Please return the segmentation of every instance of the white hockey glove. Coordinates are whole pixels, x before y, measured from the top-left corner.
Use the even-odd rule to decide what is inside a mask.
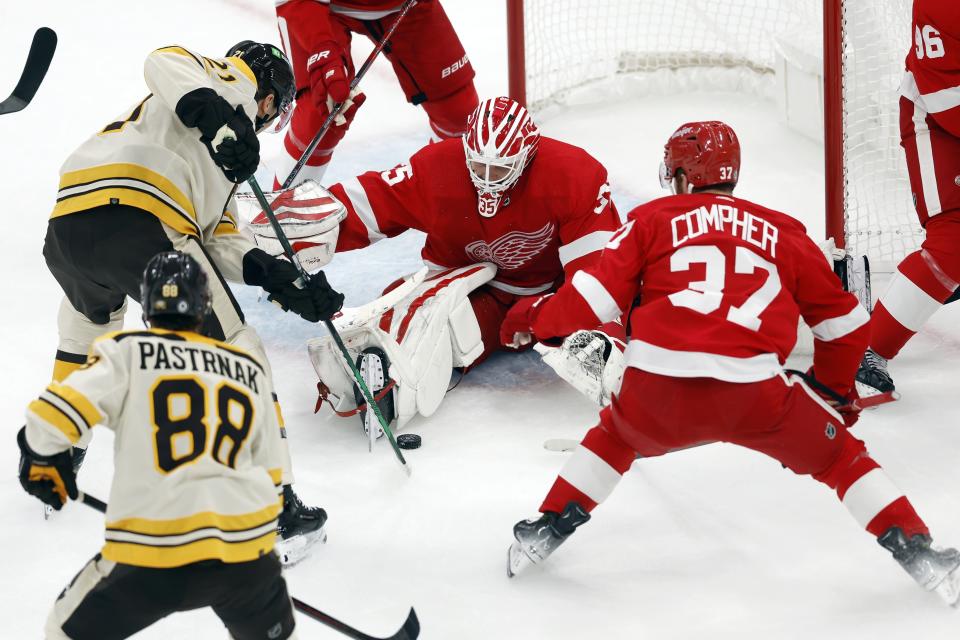
[[[307,180],[287,189],[264,194],[271,203],[275,214],[302,266],[309,272],[321,268],[330,262],[335,251],[341,221],[347,216],[347,210],[330,192],[312,180]],[[236,196],[241,218],[245,220],[256,244],[267,253],[275,257],[283,255],[283,248],[272,226],[252,193],[243,193]]]
[[[623,355],[624,344],[600,331],[582,330],[567,337],[559,348],[539,343],[534,347],[542,356],[543,361],[556,371],[559,376],[580,392],[601,406],[609,405],[611,393],[619,389],[620,381],[625,367]]]

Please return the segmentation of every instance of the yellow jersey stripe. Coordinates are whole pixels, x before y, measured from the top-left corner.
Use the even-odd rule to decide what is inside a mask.
[[[238,57],[228,57],[227,60],[236,66],[239,71],[256,87],[258,84],[255,75],[245,61]]]
[[[217,226],[214,231],[214,236],[230,235],[239,233],[235,225],[231,223],[226,221],[221,221]]]
[[[164,176],[144,166],[132,163],[111,163],[65,173],[61,176],[58,189],[62,190],[77,186],[86,185],[100,180],[124,178],[145,182],[160,190],[186,212],[192,219],[196,221],[196,214],[192,201],[171,181]]]
[[[275,530],[249,541],[239,542],[229,542],[216,538],[207,538],[175,547],[163,547],[143,545],[135,543],[107,541],[101,551],[104,558],[116,562],[135,566],[157,568],[171,568],[205,560],[218,560],[230,563],[246,562],[255,560],[273,550],[276,538]]]
[[[71,387],[63,384],[52,383],[46,388],[52,393],[58,396],[70,405],[77,411],[86,422],[89,428],[101,422],[105,418],[88,398],[78,391]]]
[[[179,46],[167,46],[156,50],[156,52],[171,53],[191,58],[202,68],[204,67],[203,63],[192,53],[184,48]]]
[[[178,535],[205,528],[214,528],[224,531],[241,531],[256,528],[278,517],[280,503],[275,503],[255,512],[236,515],[226,515],[213,512],[202,512],[182,518],[167,520],[154,520],[139,518],[129,518],[109,523],[105,526],[109,530],[118,530],[150,535]]]
[[[57,217],[83,211],[110,204],[122,204],[134,207],[148,212],[156,216],[165,224],[181,234],[191,236],[200,236],[198,226],[187,221],[182,214],[171,208],[165,203],[150,194],[120,187],[114,187],[80,195],[58,202],[51,217]]]
[[[272,468],[268,470],[268,471],[272,480],[275,486],[281,484],[282,480],[282,469],[278,468]]]
[[[63,433],[69,440],[73,444],[77,443],[81,436],[80,427],[68,416],[55,406],[41,399],[38,399],[31,402],[28,406],[28,411],[33,413],[45,422],[51,425]]]

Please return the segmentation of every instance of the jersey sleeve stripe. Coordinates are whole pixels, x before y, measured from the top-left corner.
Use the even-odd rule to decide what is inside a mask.
[[[355,213],[367,229],[370,242],[372,243],[387,237],[380,230],[375,215],[371,206],[366,192],[356,176],[342,182],[341,185]]]
[[[51,425],[66,436],[72,445],[76,443],[80,440],[82,433],[80,425],[61,409],[44,398],[39,398],[30,403],[28,410],[45,423]]]
[[[928,113],[941,113],[960,106],[960,86],[950,87],[926,94],[921,93],[913,73],[908,70],[904,76],[899,93],[921,107]]]
[[[810,328],[816,338],[823,341],[832,341],[843,337],[854,331],[869,322],[870,316],[861,305],[858,304],[848,313],[842,316],[826,319]]]
[[[271,479],[275,486],[280,486],[282,482],[282,468],[272,468],[268,470]]]
[[[53,383],[48,386],[47,391],[67,404],[79,414],[85,422],[87,427],[90,428],[102,421],[104,417],[88,398],[74,388],[61,384]]]
[[[613,235],[614,231],[604,231],[600,230],[588,234],[560,247],[559,252],[560,261],[564,267],[569,263],[574,260],[603,249]]]
[[[885,308],[900,324],[913,332],[917,332],[931,315],[940,308],[941,303],[929,295],[903,274],[897,270],[882,301]]]
[[[621,474],[595,453],[582,445],[578,445],[574,451],[571,457],[563,467],[559,475],[575,488],[597,503],[603,502],[612,492],[621,478]]]
[[[598,279],[583,271],[577,271],[570,282],[587,303],[600,322],[609,322],[619,317],[622,312],[613,297]]]

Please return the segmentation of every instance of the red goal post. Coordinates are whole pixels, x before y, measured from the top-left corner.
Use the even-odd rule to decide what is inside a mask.
[[[898,86],[903,73],[903,60],[912,41],[910,30],[911,0],[689,0],[669,2],[654,0],[507,0],[509,93],[535,112],[582,101],[583,89],[611,82],[629,83],[640,95],[649,90],[660,94],[704,88],[741,91],[774,99],[783,108],[784,103],[809,98],[822,113],[805,133],[824,141],[826,235],[853,253],[869,255],[876,271],[890,270],[923,239],[913,208],[898,130]],[[786,95],[796,74],[807,74],[816,81],[820,96]]]

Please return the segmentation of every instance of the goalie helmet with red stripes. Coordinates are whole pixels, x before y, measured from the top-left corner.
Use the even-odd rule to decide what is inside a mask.
[[[736,185],[739,177],[741,158],[741,151],[738,138],[730,126],[720,121],[704,121],[684,124],[671,135],[664,147],[664,160],[661,165],[660,173],[661,185],[667,189],[672,187],[678,171],[682,172],[687,182],[689,191],[720,186],[732,187]]]
[[[468,129],[463,138],[466,162],[471,179],[479,195],[479,213],[487,218],[496,214],[502,194],[514,185],[535,156],[541,133],[525,108],[517,102],[507,97],[498,97],[482,101],[468,119]]]

